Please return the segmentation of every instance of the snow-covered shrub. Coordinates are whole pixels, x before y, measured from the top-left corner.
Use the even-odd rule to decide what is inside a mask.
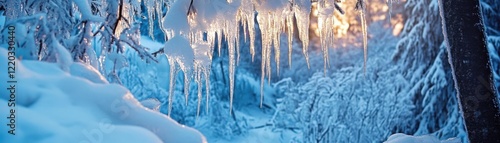
[[[356,60],[338,65],[324,77],[318,72],[305,82],[296,81],[291,79],[285,79],[276,83],[279,98],[277,112],[273,122],[275,127],[282,130],[297,130],[301,135],[295,138],[295,141],[304,142],[378,142],[386,140],[389,135],[402,132],[407,134],[422,135],[432,134],[442,140],[458,136],[463,142],[467,139],[452,83],[451,70],[447,61],[446,49],[440,45],[442,44],[441,26],[430,26],[434,23],[439,23],[437,1],[433,0],[425,1],[411,1],[406,2],[407,14],[410,18],[406,23],[405,28],[397,45],[390,44],[390,42],[378,39],[371,40],[370,45],[377,47],[377,50],[368,52],[372,58],[368,61],[368,72],[364,73],[359,69],[361,60]],[[427,18],[420,19],[413,15],[421,15]],[[391,57],[390,52],[395,49],[395,53]],[[374,37],[384,37],[379,34]]]
[[[363,77],[361,70],[351,67],[347,67],[333,72],[332,76],[324,77],[323,73],[316,73],[306,83],[295,86],[291,80],[285,80],[277,83],[277,87],[281,93],[286,95],[281,99],[279,99],[278,109],[274,119],[274,124],[276,128],[283,129],[298,130],[302,133],[298,138],[305,142],[350,142],[382,141],[384,136],[388,136],[395,127],[403,123],[413,115],[411,111],[413,107],[410,99],[403,97],[397,97],[401,95],[397,93],[397,88],[405,88],[405,82],[398,82],[402,85],[391,83],[399,78],[396,75],[395,79],[381,78],[376,78],[374,74],[370,74]],[[359,82],[356,80],[362,80],[365,82]],[[388,73],[378,73],[381,74],[390,74]]]
[[[139,43],[140,36],[139,25],[134,17],[136,12],[141,10],[140,4],[136,1],[99,1],[77,0],[73,1],[63,0],[36,1],[30,0],[22,0],[20,1],[8,1],[5,3],[0,3],[1,7],[9,7],[3,10],[6,17],[5,24],[0,28],[3,32],[7,32],[6,28],[9,26],[15,26],[16,30],[16,36],[15,40],[19,53],[18,57],[25,59],[49,61],[50,62],[57,62],[63,65],[71,64],[72,60],[79,62],[86,63],[91,65],[105,75],[114,79],[110,82],[120,83],[115,72],[124,63],[124,58],[121,58],[125,48],[130,48],[135,50],[139,56],[149,62],[156,60],[147,52],[147,48],[143,46]],[[0,34],[0,44],[7,44],[8,39],[7,34]],[[109,71],[103,70],[108,67],[112,67]],[[64,69],[68,67],[60,67]]]
[[[330,76],[324,77],[322,73],[316,73],[305,83],[296,83],[288,78],[274,84],[278,94],[282,94],[282,98],[278,99],[278,105],[273,122],[274,127],[280,130],[293,130],[302,133],[295,139],[304,142],[357,142],[384,141],[390,134],[401,132],[418,135],[432,134],[441,139],[456,137],[466,140],[466,133],[463,126],[463,120],[459,113],[457,101],[453,88],[450,68],[447,62],[445,48],[441,47],[435,60],[418,81],[415,86],[398,71],[398,66],[389,65],[372,68],[373,73],[363,73],[359,68],[347,67],[332,72]],[[378,59],[368,63],[375,65],[384,65],[388,60]],[[420,98],[423,100],[415,100],[415,96]]]

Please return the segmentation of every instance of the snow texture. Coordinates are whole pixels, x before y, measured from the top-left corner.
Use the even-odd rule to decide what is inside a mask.
[[[163,114],[147,109],[140,104],[127,89],[119,85],[113,84],[100,84],[106,80],[97,80],[97,83],[87,79],[73,76],[63,71],[55,64],[43,62],[25,60],[16,62],[16,71],[17,89],[15,103],[16,129],[15,136],[8,134],[0,134],[0,142],[49,142],[53,143],[64,142],[168,142],[176,143],[183,142],[189,143],[206,142],[205,138],[197,131],[179,124]],[[86,72],[90,75],[98,75],[97,71],[75,64],[73,70],[85,69],[79,72]],[[0,48],[0,62],[6,67],[7,52],[4,48]],[[1,96],[0,101],[2,109],[7,109],[8,96]],[[9,112],[0,112],[3,117],[9,116]],[[9,126],[0,126],[1,130],[8,130]],[[4,75],[0,80],[8,81]],[[83,76],[92,79],[94,76]],[[8,85],[2,84],[3,89]],[[8,74],[4,70],[3,74]]]
[[[89,4],[92,1],[82,0],[73,0],[73,1],[77,6],[79,10],[82,15],[82,20],[98,21],[102,21],[104,20],[100,17],[96,16],[92,14],[91,8]]]
[[[387,141],[383,142],[386,143],[461,143],[459,139],[453,138],[441,141],[437,138],[431,135],[415,136],[407,135],[399,133],[398,134],[394,134],[389,137]]]

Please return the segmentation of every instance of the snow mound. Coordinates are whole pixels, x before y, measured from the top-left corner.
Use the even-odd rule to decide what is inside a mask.
[[[0,134],[0,142],[32,143],[36,142],[49,143],[56,143],[77,142],[81,143],[98,142],[113,142],[128,143],[137,142],[158,143],[162,142],[175,143],[193,143],[206,142],[205,137],[195,130],[179,124],[170,118],[162,114],[143,107],[126,88],[115,84],[97,84],[106,82],[103,78],[92,73],[96,69],[91,69],[83,65],[73,64],[70,69],[70,74],[61,70],[57,64],[35,61],[16,61],[16,77],[17,83],[13,84],[4,82],[10,80],[7,76],[1,76],[2,95],[7,94],[6,89],[15,85],[15,99],[8,96],[0,96],[0,111],[1,121],[0,131],[6,131]],[[7,67],[7,52],[4,48],[0,48],[0,61],[1,67]],[[4,125],[11,121],[4,117],[15,116],[14,129],[15,136],[7,133],[12,127]],[[7,70],[2,70],[0,75],[7,75]],[[15,106],[9,107],[8,103],[15,102]],[[14,114],[10,114],[12,109],[16,110]],[[86,70],[91,74],[83,74]]]
[[[99,71],[90,65],[76,62],[70,65],[69,73],[73,76],[84,78],[92,82],[97,83],[108,84],[109,82],[101,75]]]
[[[383,143],[459,143],[461,142],[460,139],[456,138],[452,138],[442,141],[441,141],[436,137],[431,135],[415,136],[408,135],[400,133],[396,133],[398,134],[394,134],[387,138],[389,139]]]

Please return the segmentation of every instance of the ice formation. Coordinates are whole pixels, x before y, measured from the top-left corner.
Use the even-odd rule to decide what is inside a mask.
[[[203,77],[206,84],[206,93],[209,94],[209,69],[211,61],[210,52],[217,48],[217,52],[221,55],[221,49],[223,44],[227,43],[229,58],[229,65],[230,111],[231,113],[234,85],[234,79],[235,67],[238,62],[240,49],[240,38],[250,42],[250,52],[253,61],[256,48],[255,42],[257,22],[261,31],[262,43],[261,48],[262,52],[261,71],[261,104],[263,99],[263,93],[262,91],[265,80],[271,81],[271,54],[274,53],[277,73],[279,74],[280,60],[280,35],[287,32],[288,47],[289,51],[288,60],[289,65],[291,66],[291,54],[294,31],[298,32],[298,40],[301,41],[304,55],[309,68],[308,48],[309,46],[309,31],[311,8],[313,4],[310,0],[222,0],[178,0],[173,2],[166,16],[159,21],[169,41],[165,47],[168,56],[169,46],[178,46],[169,42],[177,37],[185,37],[190,46],[181,46],[194,50],[194,57],[185,56],[190,60],[194,61],[194,65],[188,65],[194,70],[194,74],[183,74],[187,76],[194,76],[196,82],[198,86],[198,104],[201,104],[201,93]],[[319,0],[317,3],[319,12],[318,17],[321,42],[321,48],[324,53],[324,59],[325,75],[327,66],[329,65],[328,50],[333,43],[334,34],[333,29],[335,6],[337,1],[333,0]],[[151,20],[154,10],[158,11],[158,4],[147,0],[146,3],[148,7],[148,15]],[[170,86],[173,86],[176,73],[175,62],[169,60],[171,68]],[[364,35],[365,53],[366,51],[366,31]],[[239,31],[241,26],[244,31]],[[363,23],[366,30],[366,25]]]
[[[197,115],[199,115],[201,106],[202,92],[203,84],[202,76],[204,77],[206,89],[207,96],[206,97],[207,109],[208,111],[209,96],[208,96],[210,92],[209,88],[210,80],[210,72],[212,57],[212,49],[209,43],[207,42],[205,43],[200,43],[193,45],[195,55],[194,64],[195,77],[195,81],[197,84],[198,91],[197,92],[198,98],[198,102]]]
[[[321,0],[316,3],[317,4],[318,14],[318,25],[320,37],[321,37],[320,42],[321,48],[323,52],[324,64],[324,73],[326,76],[326,70],[329,65],[328,49],[331,48],[327,46],[333,45],[334,31],[333,26],[332,26],[334,22],[334,17],[333,13],[335,10],[334,3],[329,3],[328,0]]]
[[[366,18],[366,14],[365,16],[366,11],[365,0],[358,0],[357,5],[356,3],[356,8],[359,12],[360,17],[361,21],[362,32],[363,36],[363,42],[364,56],[364,60],[363,71],[366,72],[366,67],[368,51],[367,46],[367,31]]]
[[[168,110],[169,110],[168,114],[172,113],[171,112],[172,102],[172,98],[174,94],[175,83],[175,79],[177,71],[179,70],[178,67],[184,72],[184,92],[186,100],[186,105],[189,93],[189,84],[191,79],[191,75],[194,63],[193,58],[194,60],[194,52],[190,45],[188,40],[182,36],[175,36],[168,41],[165,45],[164,52],[165,50],[170,67],[170,75],[169,92],[169,96],[168,100],[169,100]]]

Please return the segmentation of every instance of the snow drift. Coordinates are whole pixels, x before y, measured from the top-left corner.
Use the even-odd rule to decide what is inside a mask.
[[[0,79],[3,91],[0,97],[0,116],[2,117],[0,129],[4,133],[0,133],[0,142],[14,142],[18,143],[33,142],[45,142],[49,143],[68,142],[91,143],[98,142],[142,142],[153,143],[166,142],[179,143],[184,142],[189,143],[206,142],[205,137],[195,130],[179,124],[165,115],[146,108],[140,104],[128,90],[120,85],[109,84],[93,67],[73,62],[68,73],[60,69],[57,64],[35,61],[16,61],[16,78],[15,119],[15,135],[5,133],[11,128],[5,125],[10,120],[4,119],[10,115],[8,104],[9,96],[3,96],[9,85],[5,81],[10,80],[7,76],[6,70],[2,70]],[[1,67],[7,67],[7,52],[4,48],[0,48],[0,59]]]
[[[396,133],[398,134],[394,134],[387,138],[389,139],[383,143],[459,143],[461,142],[460,139],[456,138],[452,138],[445,140],[441,141],[437,138],[436,137],[431,135],[415,136],[408,135],[400,133]]]

